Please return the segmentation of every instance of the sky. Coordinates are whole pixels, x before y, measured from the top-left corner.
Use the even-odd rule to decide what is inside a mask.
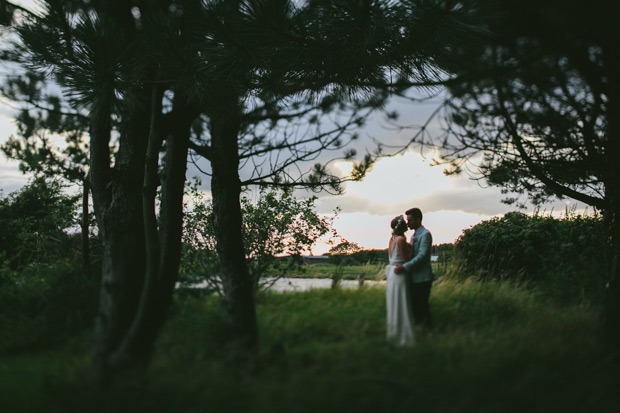
[[[487,187],[481,182],[471,179],[467,176],[444,176],[442,166],[432,166],[436,153],[428,152],[423,156],[419,152],[411,151],[403,154],[378,160],[362,182],[347,182],[344,195],[320,195],[316,205],[319,214],[332,215],[337,206],[340,210],[334,221],[334,227],[343,238],[368,249],[385,249],[391,232],[389,227],[391,219],[412,207],[419,207],[424,214],[423,225],[432,232],[434,244],[451,243],[467,228],[495,216],[500,216],[515,208],[500,202],[507,196],[495,187]],[[27,182],[28,177],[19,172],[16,162],[9,160],[2,154],[0,158],[0,188],[5,195],[19,188]],[[0,142],[4,142],[16,130],[11,118],[12,108],[5,100],[0,100]],[[570,201],[559,201],[543,206],[543,210],[561,212],[575,203]],[[352,169],[351,162],[338,162],[334,166],[344,174]],[[311,250],[313,254],[318,255],[328,251],[330,245],[322,243]],[[427,114],[423,107],[419,112],[421,117]],[[188,177],[197,172],[189,168]],[[377,124],[370,124],[369,128],[377,128]],[[406,109],[417,113],[414,107]]]
[[[433,244],[452,243],[464,230],[482,221],[515,210],[515,207],[507,205],[500,201],[506,197],[497,187],[486,187],[481,183],[466,176],[444,176],[442,166],[431,166],[431,156],[424,156],[414,152],[409,152],[400,156],[379,160],[363,182],[353,182],[348,184],[344,196],[323,196],[318,201],[319,212],[327,213],[339,205],[341,211],[336,218],[334,226],[342,237],[370,249],[386,249],[391,232],[390,222],[395,216],[403,214],[408,208],[419,207],[423,213],[423,225],[433,234]],[[542,206],[541,211],[561,213],[572,206],[575,201],[558,201]],[[583,209],[583,205],[575,205],[579,209]],[[533,206],[528,212],[534,212]]]
[[[418,152],[411,151],[397,156],[380,159],[362,182],[351,182],[346,185],[345,193],[339,196],[321,195],[316,205],[318,213],[331,215],[337,206],[341,209],[334,222],[334,227],[343,238],[369,249],[382,249],[386,247],[391,231],[389,225],[392,218],[412,207],[419,207],[424,214],[423,225],[432,232],[434,244],[451,243],[466,229],[484,220],[505,214],[515,208],[500,202],[507,196],[495,187],[487,187],[482,183],[465,176],[444,176],[442,166],[432,166],[432,160],[438,153],[430,151],[422,155]],[[388,108],[397,110],[400,114],[399,122],[410,125],[423,124],[437,104],[437,100],[414,104],[394,99]],[[18,189],[26,183],[29,178],[20,173],[15,162],[0,154],[0,189],[5,196],[9,193]],[[415,129],[400,131],[388,128],[381,117],[374,117],[361,133],[367,136],[373,136],[385,142],[400,143],[407,141]],[[8,101],[0,98],[0,143],[4,142],[16,129],[11,119],[15,109]],[[560,213],[574,205],[580,211],[585,206],[571,201],[558,201],[542,206],[543,211]],[[333,165],[344,174],[351,170],[351,163],[340,162]],[[322,254],[331,247],[322,243],[312,250],[312,254]],[[189,167],[188,177],[198,173]],[[27,1],[16,1],[16,3],[30,3]],[[6,68],[0,68],[0,72],[6,72]]]

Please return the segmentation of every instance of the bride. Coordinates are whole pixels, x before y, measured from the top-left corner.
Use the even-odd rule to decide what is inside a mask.
[[[386,299],[387,297],[387,340],[397,346],[406,346],[415,344],[415,339],[413,327],[414,321],[410,299],[410,284],[406,273],[396,274],[394,271],[394,267],[411,259],[413,250],[412,246],[408,244],[404,235],[407,230],[407,226],[403,216],[398,216],[391,221],[392,235],[389,242],[389,264],[386,270],[387,278]]]

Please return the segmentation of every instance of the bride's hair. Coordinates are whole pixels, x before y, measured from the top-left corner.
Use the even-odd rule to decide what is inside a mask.
[[[392,233],[395,235],[403,235],[407,230],[407,225],[405,222],[404,217],[402,215],[395,217],[391,222],[391,227],[393,231]]]

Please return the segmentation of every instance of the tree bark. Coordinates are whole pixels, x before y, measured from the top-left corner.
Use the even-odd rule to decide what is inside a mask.
[[[606,172],[606,182],[605,195],[608,200],[608,207],[605,218],[608,224],[609,234],[608,273],[608,288],[604,313],[603,329],[605,345],[609,351],[620,354],[620,176],[618,172],[617,163],[620,158],[620,111],[620,81],[617,76],[620,69],[620,53],[611,40],[606,45],[604,52],[605,65],[608,77],[607,104],[607,132],[605,150],[605,157],[607,165]]]
[[[148,129],[148,117],[146,111],[138,108],[123,123],[125,129],[121,131],[119,150],[116,157],[114,169],[110,169],[109,150],[109,108],[103,108],[99,113],[93,113],[95,127],[91,129],[91,139],[94,143],[91,152],[91,176],[94,205],[103,248],[102,265],[102,275],[99,308],[95,324],[93,351],[93,376],[98,383],[106,383],[117,371],[142,366],[141,360],[124,359],[122,363],[114,362],[110,358],[116,351],[128,330],[136,313],[144,281],[145,265],[145,256],[144,233],[141,204],[142,200],[141,194],[144,171],[146,136]],[[108,116],[107,125],[99,127],[107,122],[99,117]],[[101,154],[107,150],[107,160]],[[98,147],[97,153],[93,152]]]
[[[220,105],[224,108],[210,114],[211,126],[210,126],[212,149],[211,157],[212,175],[211,187],[213,199],[213,214],[217,251],[224,291],[224,300],[233,340],[250,349],[256,349],[258,345],[258,332],[253,284],[246,261],[241,229],[242,221],[240,201],[240,193],[241,189],[239,175],[238,135],[240,126],[239,110],[236,102]],[[219,103],[226,102],[222,99]]]
[[[150,358],[156,337],[164,322],[167,311],[170,305],[178,276],[178,272],[181,256],[181,245],[183,206],[183,197],[190,128],[192,117],[190,109],[184,106],[176,112],[184,115],[173,116],[174,123],[171,134],[166,141],[165,169],[163,173],[159,224],[155,212],[158,160],[162,140],[158,133],[160,127],[155,119],[160,118],[161,105],[153,105],[154,109],[146,158],[142,208],[143,206],[146,253],[146,276],[136,317],[118,349],[111,358],[117,364],[122,364],[124,360],[140,360],[145,366]],[[155,102],[161,102],[161,94],[155,94]]]
[[[150,360],[155,339],[164,321],[175,287],[181,255],[182,203],[191,122],[199,112],[190,108],[186,96],[176,89],[170,128],[162,124],[163,115],[161,105],[163,90],[152,84],[161,85],[156,79],[158,68],[155,64],[135,86],[126,91],[122,102],[120,140],[113,169],[110,165],[110,134],[113,97],[97,105],[91,115],[91,177],[94,209],[103,246],[102,275],[99,309],[95,326],[92,369],[94,381],[104,385],[121,373],[141,373]],[[112,4],[101,4],[101,12],[111,18],[128,39],[141,40],[131,12],[132,2],[123,1]],[[156,213],[156,200],[160,151],[163,138],[166,142],[159,218]],[[143,16],[168,10],[168,2],[147,2],[139,8]]]
[[[618,202],[614,200],[616,202],[610,202],[614,209],[608,212],[605,218],[609,226],[610,234],[608,252],[608,284],[603,323],[603,334],[606,350],[620,355],[620,227],[619,222],[620,214]]]
[[[90,256],[89,227],[90,229],[89,200],[90,186],[88,177],[82,181],[82,187],[83,191],[82,196],[82,209],[81,232],[82,258],[82,264],[85,269],[89,268],[91,263]]]
[[[99,310],[95,330],[93,360],[93,377],[97,383],[104,385],[119,374],[141,373],[150,361],[155,339],[165,320],[177,280],[181,254],[181,241],[185,176],[191,123],[197,113],[186,106],[175,102],[175,115],[171,117],[171,127],[167,129],[161,126],[161,92],[153,93],[150,108],[134,108],[134,112],[124,123],[119,150],[113,171],[106,171],[111,178],[107,183],[100,179],[104,168],[93,173],[93,182],[98,182],[97,197],[93,187],[93,198],[106,203],[95,207],[103,246],[102,281]],[[159,155],[163,138],[162,129],[171,130],[166,139],[159,220],[156,213]],[[144,95],[142,101],[150,101]]]

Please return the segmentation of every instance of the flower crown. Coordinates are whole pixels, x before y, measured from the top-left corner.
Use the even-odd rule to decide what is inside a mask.
[[[396,224],[393,229],[393,234],[395,230],[396,232],[397,230],[397,229],[401,227],[405,224],[404,218],[401,214],[401,217],[400,215]],[[406,230],[406,224],[405,226],[405,232]]]

